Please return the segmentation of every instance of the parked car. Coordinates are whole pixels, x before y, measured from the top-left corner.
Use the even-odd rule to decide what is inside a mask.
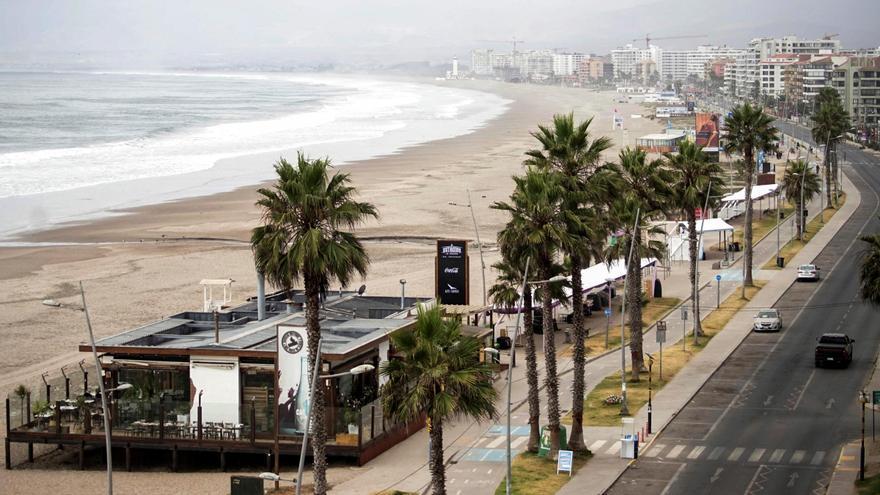
[[[815,367],[821,367],[830,364],[846,367],[852,362],[853,344],[855,340],[848,337],[848,335],[840,333],[826,333],[817,339],[817,343],[815,351]]]
[[[799,281],[802,280],[819,281],[819,269],[816,265],[810,264],[804,264],[798,266],[797,273],[797,278]]]
[[[782,324],[782,320],[780,312],[776,309],[762,309],[754,316],[753,331],[777,331],[781,330]]]

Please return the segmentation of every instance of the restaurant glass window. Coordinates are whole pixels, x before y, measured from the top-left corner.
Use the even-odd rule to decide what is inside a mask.
[[[274,412],[275,408],[271,406],[275,401],[275,394],[272,371],[267,371],[247,370],[242,372],[241,422],[249,429],[251,425],[251,415],[253,410],[256,434],[272,433],[274,429]]]
[[[158,422],[163,413],[166,422],[187,422],[191,404],[188,368],[170,370],[156,369],[123,369],[118,371],[118,382],[132,384],[131,388],[120,393],[117,400],[117,424],[124,427],[135,422]]]

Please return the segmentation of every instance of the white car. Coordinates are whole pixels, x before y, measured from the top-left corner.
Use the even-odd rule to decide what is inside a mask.
[[[766,309],[758,311],[754,318],[753,331],[777,331],[781,330],[782,322],[781,315],[779,311],[775,309]]]
[[[797,271],[797,279],[802,280],[819,281],[819,268],[812,264],[804,264],[798,266]]]

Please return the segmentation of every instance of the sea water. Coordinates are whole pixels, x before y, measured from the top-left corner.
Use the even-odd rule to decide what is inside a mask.
[[[165,72],[0,72],[0,236],[48,228],[60,222],[83,220],[107,214],[112,210],[223,191],[273,178],[272,162],[283,152],[298,149],[332,156],[338,164],[393,152],[402,147],[469,133],[504,112],[508,101],[488,93],[421,83],[321,74]],[[255,161],[228,159],[259,154],[272,154],[273,159]]]

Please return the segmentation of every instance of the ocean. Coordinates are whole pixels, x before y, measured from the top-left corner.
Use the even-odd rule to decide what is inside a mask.
[[[271,158],[258,165],[229,158],[302,149],[308,154],[331,156],[337,164],[394,152],[403,147],[469,133],[505,112],[507,101],[488,93],[436,85],[321,74],[165,72],[0,72],[0,233],[2,237],[48,228],[58,223],[96,218],[118,209],[223,191],[273,178]]]

